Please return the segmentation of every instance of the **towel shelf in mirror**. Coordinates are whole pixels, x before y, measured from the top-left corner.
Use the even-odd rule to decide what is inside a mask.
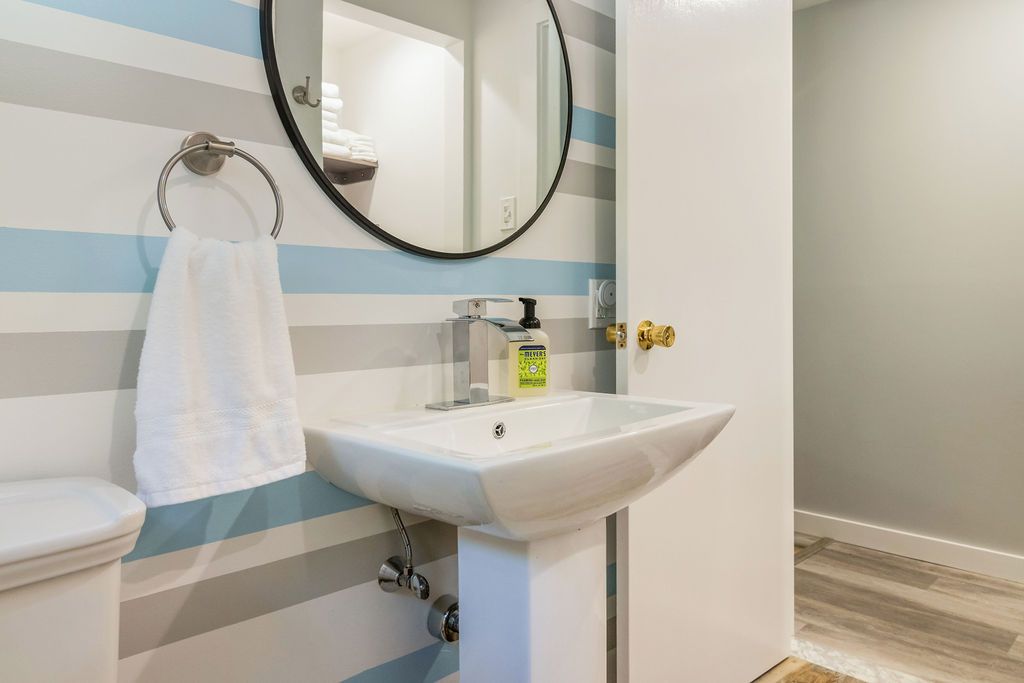
[[[343,185],[372,180],[376,173],[378,166],[377,162],[365,161],[335,157],[323,154],[323,167],[326,174],[334,185]]]
[[[252,155],[236,146],[234,142],[221,140],[212,134],[205,132],[197,132],[189,135],[184,139],[178,152],[170,158],[163,168],[158,181],[157,197],[160,213],[169,230],[173,231],[176,226],[170,214],[166,199],[166,186],[171,170],[181,160],[190,171],[199,175],[210,175],[219,171],[223,166],[227,157],[238,156],[252,164],[266,179],[275,197],[276,207],[275,223],[271,231],[271,237],[277,238],[283,222],[283,202],[278,186],[267,168]]]

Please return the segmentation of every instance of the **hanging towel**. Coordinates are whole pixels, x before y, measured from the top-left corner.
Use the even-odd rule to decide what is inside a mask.
[[[301,474],[305,469],[305,447],[295,399],[296,381],[277,263],[276,243],[268,234],[250,242],[235,243],[199,238],[180,226],[172,232],[157,276],[140,364],[136,407],[137,443],[134,461],[139,497],[151,508],[245,489]]]

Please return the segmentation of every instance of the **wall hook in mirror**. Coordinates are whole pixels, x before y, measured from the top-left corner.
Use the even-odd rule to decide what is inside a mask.
[[[309,89],[311,77],[306,75],[305,82],[305,86],[301,85],[295,86],[292,90],[292,96],[298,103],[307,105],[313,108],[319,107],[322,101],[322,98],[318,98],[315,103],[309,100]]]

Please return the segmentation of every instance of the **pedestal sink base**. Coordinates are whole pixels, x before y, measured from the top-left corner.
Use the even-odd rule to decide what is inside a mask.
[[[460,632],[460,682],[465,683],[559,683],[570,682],[603,683],[606,679],[606,545],[604,520],[577,531],[531,542],[511,541],[460,527],[458,534]]]

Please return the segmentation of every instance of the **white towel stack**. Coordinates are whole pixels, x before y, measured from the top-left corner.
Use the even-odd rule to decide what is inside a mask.
[[[267,234],[252,242],[235,243],[199,238],[181,226],[173,230],[161,263],[150,308],[137,385],[137,445],[134,462],[139,497],[151,508],[254,487],[300,474],[305,470],[304,440],[295,399],[296,380],[278,270],[275,240]]]
[[[324,130],[324,144],[342,145],[350,151],[352,159],[373,162],[378,162],[373,138],[347,129]]]
[[[351,151],[335,144],[328,145],[327,133],[339,131],[341,120],[341,112],[343,108],[343,102],[340,98],[340,90],[337,84],[322,81],[321,88],[322,100],[321,105],[323,140],[324,144],[323,153],[330,156],[342,158],[351,158]]]
[[[343,102],[340,97],[340,88],[336,83],[322,82],[322,146],[324,155],[335,158],[352,159],[376,163],[378,161],[374,142],[372,138],[341,127],[341,113]]]

